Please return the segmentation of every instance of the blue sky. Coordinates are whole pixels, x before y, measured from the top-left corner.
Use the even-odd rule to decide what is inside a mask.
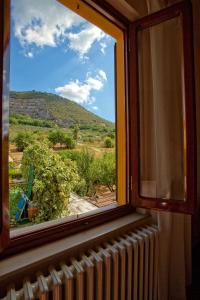
[[[115,115],[114,103],[115,99],[114,84],[114,39],[106,34],[101,30],[74,13],[60,4],[55,0],[12,0],[11,36],[10,89],[17,91],[26,91],[30,90],[43,91],[54,93],[79,103],[87,109],[109,120],[114,121]]]

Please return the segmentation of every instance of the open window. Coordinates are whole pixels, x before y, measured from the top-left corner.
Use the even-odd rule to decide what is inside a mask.
[[[1,117],[1,249],[8,245],[7,254],[25,249],[29,242],[35,245],[40,244],[42,235],[44,242],[72,233],[127,213],[130,209],[127,186],[126,123],[125,81],[126,73],[126,26],[121,22],[113,22],[83,1],[53,0],[42,2],[13,1],[7,0],[1,2],[1,60],[2,87]]]
[[[132,199],[136,206],[151,208],[164,209],[181,212],[192,213],[194,208],[196,188],[195,113],[192,44],[192,13],[190,3],[181,3],[143,18],[132,24],[130,30],[131,49],[130,54],[130,65],[131,77],[130,81],[131,105],[130,113],[131,127],[130,135],[132,159]]]
[[[12,102],[21,97],[21,105],[26,107],[24,97],[31,99],[35,96],[42,102],[37,107],[37,118],[20,113],[10,116],[13,128],[23,124],[32,128],[31,138],[35,135],[39,136],[38,140],[42,144],[45,138],[42,130],[52,131],[50,142],[63,135],[55,135],[55,131],[63,131],[63,119],[54,129],[52,112],[58,115],[67,113],[62,103],[55,109],[55,100],[50,91],[43,89],[40,94],[33,85],[30,93],[10,93],[9,88],[10,76],[9,72],[11,59],[11,76],[12,76],[13,50],[9,50],[12,34],[10,23],[10,0],[0,1],[0,46],[1,60],[0,67],[1,77],[0,90],[2,97],[0,108],[1,122],[1,156],[0,189],[1,194],[0,229],[0,249],[7,247],[4,255],[9,255],[65,236],[94,226],[132,212],[137,207],[161,209],[189,213],[193,212],[196,193],[196,169],[194,88],[192,42],[192,24],[190,4],[183,2],[143,18],[131,24],[112,10],[106,10],[104,5],[97,5],[96,1],[49,0],[50,8],[49,13],[45,10],[45,18],[55,23],[55,27],[49,26],[38,16],[42,13],[32,10],[35,14],[28,24],[22,26],[23,12],[18,8],[18,27],[14,37],[21,37],[22,52],[17,55],[25,55],[34,68],[33,57],[40,54],[44,47],[44,39],[48,33],[48,44],[51,50],[59,43],[67,42],[69,52],[73,47],[82,57],[82,61],[72,56],[80,71],[87,65],[88,58],[84,49],[91,48],[86,32],[80,37],[80,28],[74,26],[82,20],[84,30],[89,22],[97,29],[92,32],[96,41],[100,42],[102,56],[107,47],[101,40],[101,36],[108,36],[114,41],[112,51],[112,60],[106,62],[102,60],[97,73],[92,77],[91,73],[95,68],[94,64],[82,77],[85,81],[85,85],[81,84],[81,79],[74,77],[72,68],[63,61],[58,69],[53,71],[55,81],[59,80],[63,69],[69,67],[71,73],[68,84],[64,81],[66,74],[62,76],[63,82],[57,84],[54,88],[61,95],[71,92],[72,85],[90,96],[91,104],[94,100],[90,92],[100,90],[107,79],[103,65],[113,73],[115,114],[115,146],[116,176],[115,189],[117,203],[81,215],[71,216],[65,215],[64,217],[16,230],[9,230],[9,171],[16,175],[18,173],[8,161],[9,147],[9,118],[8,109]],[[31,161],[35,163],[35,156],[26,159],[30,165],[26,172],[27,183],[26,196],[36,191],[36,186],[32,189],[36,171]],[[65,132],[74,134],[76,140],[80,125],[72,122]],[[51,97],[49,102],[50,112],[46,111],[46,120],[38,118],[46,106],[45,97]],[[55,20],[59,20],[70,9],[77,17],[66,18],[64,23],[56,24]],[[59,61],[56,53],[45,63],[48,70]],[[26,47],[27,38],[35,46],[36,40],[40,45],[39,51],[34,53],[31,47]],[[59,5],[59,13],[56,19],[52,9],[54,4]],[[65,28],[74,19],[73,33]],[[23,64],[18,64],[19,76],[24,75]],[[39,70],[37,79],[40,85],[46,78],[44,73],[41,79]],[[55,154],[61,149],[51,149],[51,154],[55,163]],[[101,110],[106,114],[108,109],[105,103]],[[39,1],[44,10],[47,2]],[[14,103],[12,109],[18,110],[19,106]],[[50,154],[46,149],[43,153],[48,158]],[[41,127],[39,134],[34,126]],[[41,188],[41,182],[37,182],[37,188]],[[105,132],[105,123],[100,129]],[[94,131],[99,130],[99,126],[94,126]],[[70,141],[69,136],[65,140],[66,144]],[[108,142],[114,138],[110,134]],[[62,165],[64,161],[57,158]],[[49,175],[42,171],[44,177]],[[62,55],[65,56],[67,52],[63,51]],[[41,68],[41,75],[45,71]],[[59,170],[56,175],[61,175]],[[41,64],[45,61],[41,58]]]

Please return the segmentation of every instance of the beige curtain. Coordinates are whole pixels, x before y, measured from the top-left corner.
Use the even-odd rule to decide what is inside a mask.
[[[160,255],[159,258],[159,291],[158,289],[159,300],[186,300],[186,287],[191,284],[191,217],[180,214],[165,212],[158,212],[152,211],[153,216],[158,225],[160,231],[159,250]]]
[[[142,150],[140,154],[141,162],[140,166],[141,182],[141,194],[146,197],[150,192],[152,197],[157,197],[165,199],[171,198],[183,201],[185,196],[184,177],[185,177],[184,154],[183,148],[184,144],[184,116],[183,101],[184,95],[182,85],[183,64],[180,45],[182,44],[180,30],[180,24],[178,18],[172,21],[166,22],[147,31],[143,32],[139,38],[140,53],[139,57],[140,79],[144,86],[140,90],[140,99],[142,99],[140,115],[141,121],[140,126],[142,135],[141,144],[146,145]],[[150,211],[157,223],[161,233],[159,245],[160,249],[159,264],[159,300],[182,300],[186,299],[186,288],[191,282],[191,217],[186,215],[166,212]],[[165,7],[176,1],[146,0],[147,6],[146,14],[149,14]]]
[[[140,107],[140,143],[141,141],[140,153],[141,195],[146,197],[181,200],[185,199],[185,185],[184,142],[184,101],[183,68],[183,55],[181,18],[175,18],[139,32],[139,71],[140,75],[139,86],[140,95],[139,99]]]

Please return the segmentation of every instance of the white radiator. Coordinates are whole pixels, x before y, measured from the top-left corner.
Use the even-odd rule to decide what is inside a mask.
[[[117,239],[108,242],[95,249],[95,247],[82,254],[80,260],[73,258],[68,266],[65,262],[60,263],[60,267],[58,271],[54,267],[49,268],[49,273],[46,277],[41,274],[37,274],[37,280],[33,283],[27,280],[24,281],[21,289],[16,291],[14,288],[10,288],[6,296],[0,300],[29,299],[39,299],[43,300],[48,299],[85,300],[132,300],[157,300],[158,282],[158,229],[154,226],[146,226],[133,231],[121,236]]]

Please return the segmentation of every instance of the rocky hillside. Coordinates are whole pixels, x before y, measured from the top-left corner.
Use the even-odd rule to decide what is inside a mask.
[[[113,126],[112,123],[102,118],[87,110],[81,106],[74,102],[69,100],[53,94],[32,91],[30,92],[10,92],[10,115],[30,115],[33,119],[48,120],[52,121],[61,126],[66,127],[75,124],[100,125]]]

